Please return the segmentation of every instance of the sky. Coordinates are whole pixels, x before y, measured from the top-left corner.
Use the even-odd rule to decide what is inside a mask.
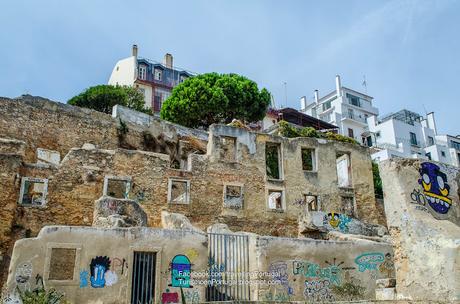
[[[344,86],[364,92],[374,97],[374,104],[382,115],[405,108],[423,114],[435,111],[438,133],[455,135],[460,134],[459,120],[460,114],[460,35],[460,1],[370,0],[305,1],[237,0],[140,1],[134,0],[76,0],[72,1],[52,0],[0,0],[0,96],[16,97],[26,93],[64,102],[90,86],[107,83],[111,72],[117,60],[130,56],[132,43],[139,45],[139,56],[161,62],[166,52],[173,54],[175,65],[197,73],[213,72],[242,74],[257,82],[260,87],[265,87],[274,95],[276,106],[300,107],[300,97],[305,95],[311,103],[314,90],[318,88],[320,97],[335,89],[335,75],[340,74]],[[362,85],[365,76],[367,88]]]

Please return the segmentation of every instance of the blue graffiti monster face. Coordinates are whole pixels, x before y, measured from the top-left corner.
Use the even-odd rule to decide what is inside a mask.
[[[447,183],[447,177],[445,173],[441,172],[439,167],[435,164],[427,162],[423,162],[419,170],[421,177],[418,182],[422,185],[424,191],[423,192],[427,201],[432,209],[438,213],[445,214],[449,211],[451,204],[451,200],[448,196],[450,187]]]

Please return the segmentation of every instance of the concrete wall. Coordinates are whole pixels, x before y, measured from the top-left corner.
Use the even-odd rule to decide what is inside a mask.
[[[8,277],[7,289],[10,297],[15,298],[14,291],[17,285],[20,289],[34,288],[36,275],[43,277],[46,288],[54,287],[65,294],[67,299],[74,303],[129,303],[133,284],[132,278],[136,270],[133,268],[135,251],[156,252],[155,295],[155,303],[180,302],[180,291],[173,283],[174,267],[171,263],[176,255],[185,255],[191,262],[191,273],[190,282],[194,284],[188,288],[184,287],[184,292],[188,303],[198,303],[206,300],[206,282],[198,282],[209,278],[205,274],[214,268],[216,274],[224,276],[224,271],[243,271],[232,267],[240,257],[226,258],[224,263],[220,263],[217,270],[208,257],[209,238],[204,234],[192,231],[143,228],[108,229],[84,227],[51,226],[43,228],[37,238],[20,240],[16,243]],[[390,244],[362,241],[320,241],[308,239],[298,239],[267,237],[249,234],[248,261],[248,282],[242,284],[249,285],[250,300],[265,301],[289,301],[358,300],[375,298],[375,279],[390,277],[394,274],[391,260],[392,252]],[[96,258],[100,261],[109,261],[110,265],[105,266],[103,279],[97,280],[97,276],[91,273],[91,264]],[[228,293],[226,286],[219,285],[221,291]],[[75,254],[64,254],[63,249],[69,250]],[[234,234],[225,234],[230,238]],[[241,294],[234,296],[240,298]]]
[[[393,159],[380,164],[380,173],[382,178],[388,227],[392,237],[395,252],[396,286],[397,295],[399,299],[417,300],[452,301],[460,300],[460,240],[459,169],[439,163],[408,159]]]
[[[332,241],[323,241],[307,239],[296,239],[265,237],[258,237],[255,246],[255,252],[257,267],[260,271],[279,273],[274,277],[281,279],[282,283],[273,285],[260,284],[256,290],[257,300],[264,301],[308,301],[312,302],[375,299],[376,279],[392,277],[394,273],[392,259],[393,254],[391,245],[383,243],[378,243],[367,241],[342,242]],[[350,290],[357,291],[354,295]],[[268,277],[267,281],[272,278]]]
[[[172,276],[171,265],[173,258],[177,255],[186,255],[191,263],[192,271],[206,271],[208,261],[207,256],[206,235],[190,231],[141,228],[117,229],[107,229],[84,227],[65,227],[51,226],[43,229],[37,238],[20,240],[16,243],[8,277],[8,288],[10,297],[14,298],[14,290],[17,286],[23,290],[35,287],[35,277],[39,275],[44,278],[44,283],[47,288],[53,287],[65,293],[67,299],[73,303],[130,303],[131,296],[134,258],[134,251],[151,252],[156,252],[155,291],[153,303],[165,303],[161,297],[180,298],[180,289],[172,286]],[[109,262],[102,279],[97,281],[97,276],[92,276],[90,263],[98,257],[106,258]],[[183,288],[187,298],[196,300],[187,303],[194,303],[204,300],[205,286],[198,285],[188,288]],[[61,251],[52,257],[52,248],[75,249],[76,254],[69,257],[63,256]],[[61,271],[56,271],[57,265]]]

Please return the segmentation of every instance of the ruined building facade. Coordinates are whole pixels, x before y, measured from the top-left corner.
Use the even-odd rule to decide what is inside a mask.
[[[8,277],[7,289],[26,288],[38,274],[48,286],[54,286],[65,292],[69,300],[86,299],[80,303],[116,303],[117,299],[127,303],[150,300],[165,303],[178,303],[179,287],[184,287],[190,302],[230,299],[261,300],[307,300],[374,299],[380,287],[376,280],[394,277],[393,250],[386,238],[386,221],[383,206],[375,201],[371,161],[368,149],[358,145],[312,138],[286,138],[223,125],[212,125],[208,132],[188,129],[121,107],[115,108],[113,116],[27,96],[19,99],[0,99],[0,186],[4,195],[0,198],[0,246],[2,282]],[[253,272],[277,273],[279,284],[274,286],[261,283],[236,287],[189,285],[190,276],[179,277],[178,268],[198,272],[220,272],[224,270],[243,275]],[[140,286],[136,279],[140,270],[150,273]],[[347,283],[360,292],[354,295],[347,294]]]

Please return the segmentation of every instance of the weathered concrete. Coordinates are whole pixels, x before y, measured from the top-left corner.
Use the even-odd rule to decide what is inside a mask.
[[[382,179],[384,191],[385,207],[389,230],[393,240],[395,255],[396,282],[397,299],[445,301],[460,301],[460,229],[458,225],[460,221],[459,190],[459,169],[442,164],[411,159],[394,159],[380,164],[380,172]]]
[[[205,292],[206,284],[202,285],[202,280],[207,280],[209,273],[225,277],[225,273],[240,273],[237,262],[243,259],[231,251],[242,241],[235,241],[236,236],[247,236],[249,240],[247,256],[249,265],[248,273],[243,275],[249,281],[244,283],[250,290],[250,300],[267,301],[288,301],[371,300],[375,298],[376,279],[392,277],[392,270],[384,256],[392,254],[391,245],[366,241],[346,242],[267,237],[250,234],[234,234],[225,229],[226,241],[221,245],[226,246],[227,255],[209,256],[208,252],[217,248],[208,248],[210,241],[206,234],[186,229],[177,230],[144,228],[118,228],[110,229],[83,227],[50,226],[43,228],[36,238],[24,239],[16,242],[8,276],[7,291],[13,296],[15,288],[33,288],[36,275],[42,276],[47,287],[53,287],[64,293],[72,303],[129,303],[133,286],[132,278],[137,270],[133,268],[135,251],[156,253],[156,260],[154,302],[166,303],[165,298],[170,298],[173,303],[180,303],[180,292],[173,279],[177,275],[172,264],[175,257],[182,256],[191,263],[190,286],[184,288],[188,303],[196,303],[206,300]],[[104,265],[104,276],[98,278],[92,270],[96,260]],[[236,286],[219,285],[218,290],[236,297]],[[212,228],[212,233],[223,233],[222,226]],[[347,292],[350,287],[354,288],[353,295]],[[53,280],[58,275],[61,279]]]

